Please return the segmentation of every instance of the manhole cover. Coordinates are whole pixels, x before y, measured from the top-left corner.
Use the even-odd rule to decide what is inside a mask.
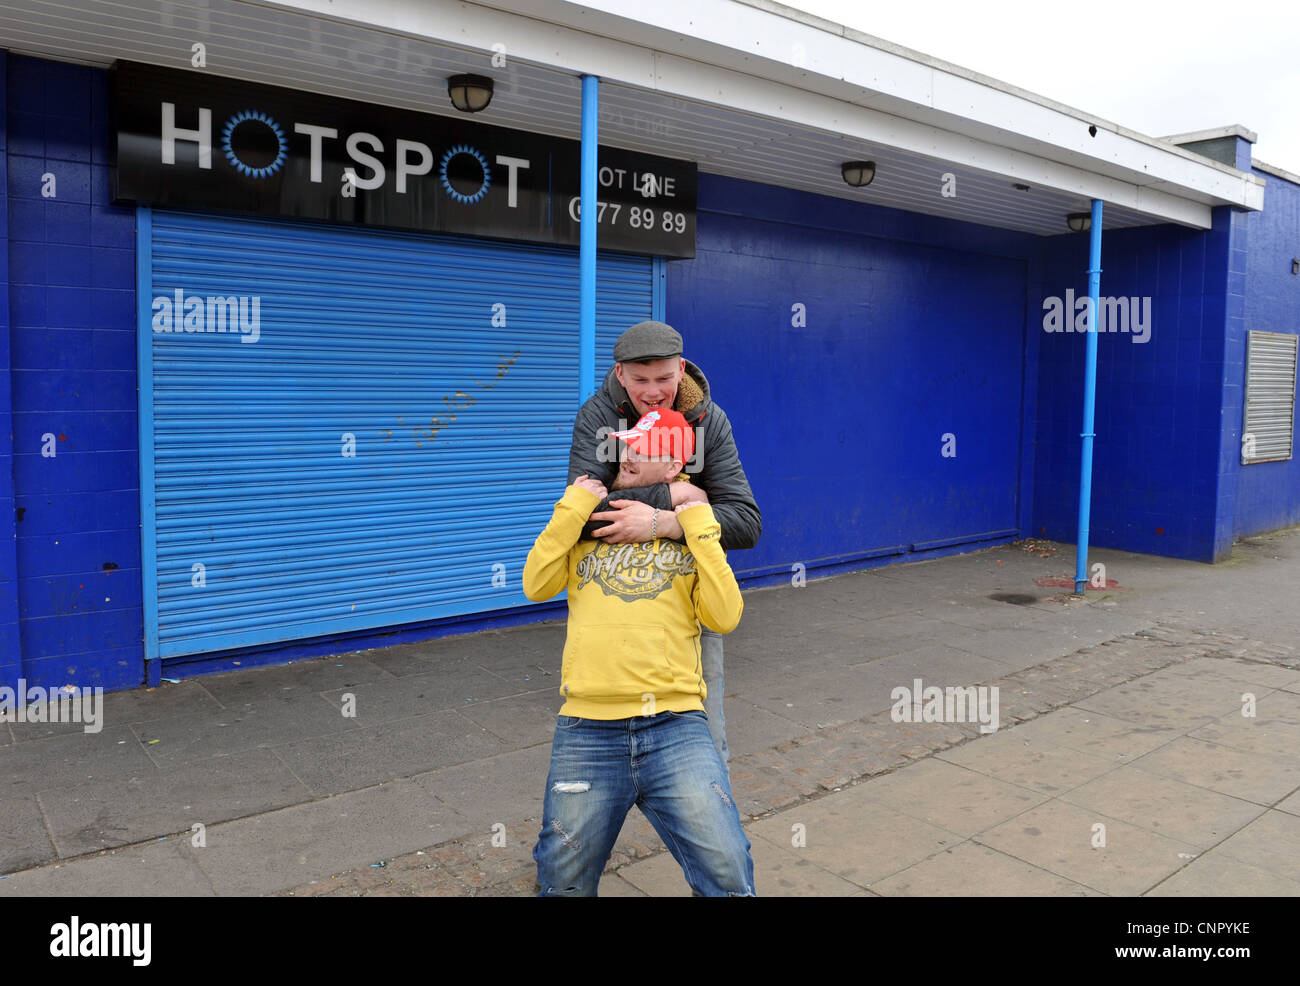
[[[996,593],[989,596],[990,600],[1016,605],[1031,605],[1039,602],[1039,597],[1026,594],[1004,593]]]

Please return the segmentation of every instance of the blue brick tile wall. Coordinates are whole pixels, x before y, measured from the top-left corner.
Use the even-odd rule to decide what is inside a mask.
[[[1228,229],[1226,244],[1227,274],[1223,309],[1224,327],[1219,454],[1217,466],[1217,483],[1218,493],[1214,536],[1216,560],[1230,555],[1236,522],[1236,482],[1240,464],[1241,442],[1245,392],[1245,350],[1246,341],[1245,310],[1246,280],[1245,271],[1248,242],[1248,214],[1225,209],[1215,210],[1224,214]]]
[[[0,673],[11,679],[17,669],[30,684],[131,687],[144,681],[140,568],[134,271],[134,210],[109,204],[107,74],[90,68],[10,55],[5,66],[7,246],[10,381],[13,437],[12,469],[17,590],[14,604],[21,640],[21,668],[0,666]],[[0,635],[5,611],[0,601]]]
[[[1244,258],[1234,249],[1235,273],[1242,273],[1245,285],[1241,354],[1245,359],[1245,334],[1251,330],[1300,334],[1300,275],[1292,275],[1292,262],[1300,258],[1300,185],[1262,171],[1255,172],[1266,181],[1264,211],[1241,216]],[[1300,415],[1296,415],[1293,457],[1290,461],[1241,465],[1236,446],[1225,457],[1225,477],[1236,493],[1233,533],[1239,536],[1300,524]],[[1240,408],[1229,411],[1225,406],[1225,423],[1234,427],[1238,443],[1243,422]],[[1239,375],[1236,382],[1241,383],[1245,376]]]
[[[14,490],[10,352],[11,346],[8,226],[10,213],[7,195],[0,194],[0,685],[13,685],[21,675],[21,656],[15,530],[15,503]],[[7,187],[8,131],[7,96],[7,53],[0,50],[0,189]]]
[[[1221,506],[1217,474],[1220,448],[1219,407],[1223,385],[1223,329],[1226,316],[1228,215],[1216,216],[1214,231],[1202,232],[1170,226],[1105,231],[1102,242],[1101,297],[1150,299],[1150,336],[1144,343],[1136,332],[1108,331],[1099,337],[1090,544],[1209,561],[1218,552],[1217,520]],[[1077,529],[1084,365],[1084,333],[1043,333],[1038,368],[1038,414],[1033,531],[1056,540],[1074,542]],[[1043,295],[1063,297],[1071,287],[1078,298],[1087,294],[1088,236],[1078,233],[1049,240],[1044,249]]]
[[[766,523],[760,544],[732,560],[741,576],[836,565],[896,546],[1019,531],[1027,495],[1023,422],[1034,416],[1021,384],[1026,371],[1025,301],[1036,237],[874,206],[868,193],[857,203],[702,174],[696,257],[668,265],[667,318],[684,336],[687,357],[699,363],[734,427],[737,445]],[[957,455],[945,458],[940,447],[946,434],[954,435]],[[774,398],[791,413],[769,413]]]

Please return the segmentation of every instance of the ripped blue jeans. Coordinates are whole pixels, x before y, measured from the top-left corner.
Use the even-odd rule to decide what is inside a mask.
[[[609,721],[558,716],[543,808],[543,824],[533,854],[538,866],[539,896],[593,896],[629,809],[638,805],[682,868],[687,882],[696,896],[754,896],[753,866],[749,841],[742,828],[724,766],[716,748],[704,712],[692,711]]]

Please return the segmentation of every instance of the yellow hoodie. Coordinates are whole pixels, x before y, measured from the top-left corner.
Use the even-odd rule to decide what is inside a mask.
[[[700,665],[699,622],[722,634],[737,627],[744,607],[740,591],[719,542],[721,528],[708,504],[697,504],[676,514],[685,536],[685,547],[669,538],[624,545],[577,539],[600,498],[580,486],[569,486],[528,555],[523,574],[523,591],[530,600],[543,601],[568,588],[569,613],[561,676],[562,715],[599,720],[615,720],[672,711],[702,710],[706,692]]]

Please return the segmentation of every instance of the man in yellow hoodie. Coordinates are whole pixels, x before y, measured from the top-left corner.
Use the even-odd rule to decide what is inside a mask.
[[[608,493],[602,484],[583,475],[568,487],[529,554],[523,574],[524,593],[532,600],[545,601],[567,587],[569,612],[560,691],[566,700],[558,716],[543,808],[543,826],[534,852],[542,896],[593,896],[628,811],[637,804],[682,867],[693,893],[703,896],[753,896],[753,864],[723,763],[709,731],[703,702],[706,692],[700,665],[700,623],[722,634],[736,628],[744,603],[720,542],[720,527],[702,490],[674,510],[686,545],[664,538],[616,545],[580,537],[590,514]],[[679,412],[663,408],[646,413],[628,432],[620,432],[621,465],[614,489],[672,481],[693,454],[694,431]]]

